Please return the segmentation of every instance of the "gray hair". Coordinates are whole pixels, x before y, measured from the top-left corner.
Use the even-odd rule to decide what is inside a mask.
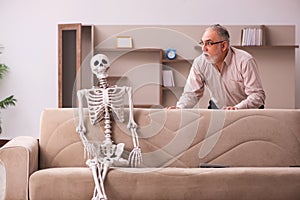
[[[229,42],[230,42],[230,36],[228,30],[224,27],[219,24],[216,24],[212,25],[205,29],[208,30],[212,30],[216,31],[219,36],[225,40]]]

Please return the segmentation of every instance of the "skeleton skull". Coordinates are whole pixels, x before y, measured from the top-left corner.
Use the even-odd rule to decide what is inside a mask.
[[[110,64],[109,60],[107,56],[102,54],[98,54],[94,56],[93,56],[90,62],[90,66],[93,73],[94,74],[96,75],[98,79],[105,78],[108,76],[107,72],[109,68]]]

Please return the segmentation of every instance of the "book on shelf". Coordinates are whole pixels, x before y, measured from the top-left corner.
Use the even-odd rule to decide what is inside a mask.
[[[175,86],[173,72],[172,70],[162,70],[162,74],[163,84],[164,87],[173,87]]]
[[[241,34],[241,45],[244,46],[261,46],[265,45],[265,28],[262,24],[262,26],[250,27],[246,27],[242,29]]]

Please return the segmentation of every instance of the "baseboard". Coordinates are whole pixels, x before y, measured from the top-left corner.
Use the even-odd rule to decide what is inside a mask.
[[[0,147],[1,147],[6,144],[9,140],[7,139],[0,139]]]

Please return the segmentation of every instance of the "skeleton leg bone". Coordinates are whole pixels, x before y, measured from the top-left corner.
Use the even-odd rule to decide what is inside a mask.
[[[109,167],[108,165],[102,163],[98,163],[101,165],[99,166],[98,164],[98,180],[99,180],[102,193],[102,196],[104,200],[107,200],[107,197],[105,191],[104,184],[104,180]]]
[[[95,185],[95,189],[93,199],[91,200],[98,200],[105,199],[103,194],[102,192],[101,185],[100,185],[98,177],[99,169],[97,166],[99,164],[96,160],[96,158],[92,160],[90,159],[88,159],[86,163],[92,171],[94,181]],[[101,178],[100,180],[102,180]]]

